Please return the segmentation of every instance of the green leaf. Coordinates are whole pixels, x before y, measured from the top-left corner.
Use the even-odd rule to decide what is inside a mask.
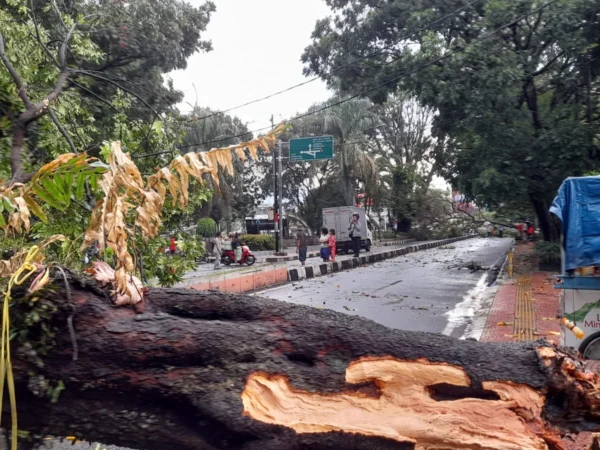
[[[2,202],[4,206],[4,207],[7,211],[12,212],[16,210],[16,206],[6,197],[2,197]]]
[[[53,177],[56,185],[62,194],[65,203],[67,202],[67,198],[70,198],[70,187],[67,183],[66,174],[64,175],[56,175]]]
[[[30,210],[44,223],[48,223],[48,218],[41,207],[34,199],[29,196],[25,196],[24,198]]]
[[[163,126],[162,122],[158,121],[155,121],[152,126],[152,130],[160,137],[162,136]]]
[[[65,175],[64,180],[64,186],[66,190],[66,194],[67,192],[70,198],[72,194],[73,183],[74,181],[74,177],[73,173],[70,172]]]
[[[37,185],[33,185],[33,190],[36,195],[46,203],[52,207],[61,210],[65,210],[64,206],[50,194],[44,190],[41,186]]]
[[[78,200],[82,200],[85,190],[85,182],[87,178],[84,172],[77,175],[77,181],[75,193],[75,198]]]
[[[65,197],[63,193],[59,188],[58,184],[51,180],[47,178],[42,178],[41,181],[48,194],[57,202],[64,205],[58,209],[63,209],[66,204]]]
[[[98,188],[98,177],[94,176],[92,176],[89,180],[90,182],[90,186],[93,191],[96,191]]]

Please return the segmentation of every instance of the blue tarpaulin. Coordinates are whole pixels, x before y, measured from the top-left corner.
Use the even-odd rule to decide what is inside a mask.
[[[561,220],[564,239],[564,256],[565,270],[572,270],[580,267],[595,266],[600,266],[600,176],[591,177],[576,177],[568,178],[563,182],[549,211],[555,215]]]

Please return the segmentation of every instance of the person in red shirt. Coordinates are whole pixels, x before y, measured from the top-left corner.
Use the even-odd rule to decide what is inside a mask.
[[[521,240],[525,240],[523,230],[524,232],[524,227],[523,223],[519,223],[516,225],[516,229],[518,232]]]
[[[533,241],[534,239],[534,235],[535,231],[533,226],[531,225],[530,225],[527,231],[528,231],[528,236],[530,241]]]
[[[329,234],[330,234],[329,241],[330,253],[331,257],[330,258],[331,261],[335,261],[336,251],[336,234],[335,229],[330,229]]]
[[[170,241],[170,252],[172,256],[175,255],[177,248],[177,242],[175,238],[175,236],[171,236]]]

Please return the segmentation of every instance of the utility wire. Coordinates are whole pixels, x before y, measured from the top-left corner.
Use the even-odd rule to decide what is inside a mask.
[[[528,17],[557,2],[559,0],[552,0],[543,4],[537,8],[514,19],[508,23],[493,31],[474,39],[469,43],[448,52],[444,55],[421,65],[412,70],[403,73],[397,76],[390,78],[379,84],[371,88],[363,90],[358,93],[312,111],[298,115],[286,121],[289,123],[318,113],[347,102],[359,97],[361,97],[403,77],[414,74],[425,68],[438,63],[449,58],[454,55],[462,52],[473,45],[495,35],[523,19]],[[268,126],[238,135],[216,140],[178,146],[177,149],[182,149],[221,142],[231,139],[246,136],[250,133],[255,133],[267,130],[273,127]]]
[[[391,44],[375,51],[369,53],[350,62],[325,72],[323,75],[324,76],[331,75],[341,70],[351,66],[360,61],[382,54],[384,50],[388,50],[401,42],[425,31],[445,20],[456,15],[482,0],[474,0],[464,5],[451,13],[437,19],[429,24],[407,34],[403,36]],[[193,122],[202,120],[239,109],[274,97],[280,95],[318,80],[323,76],[315,76],[303,82],[254,100],[224,110],[218,111],[196,118],[189,118],[187,122]],[[388,64],[396,60],[392,60],[385,63]],[[366,18],[361,20],[363,22]]]

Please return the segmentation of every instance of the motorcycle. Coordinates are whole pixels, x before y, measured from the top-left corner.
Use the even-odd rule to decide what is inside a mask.
[[[241,265],[244,264],[251,266],[256,262],[256,258],[251,251],[247,245],[242,245],[242,259],[237,263]],[[221,257],[221,261],[224,265],[228,266],[235,263],[235,252],[232,250],[224,250]]]

